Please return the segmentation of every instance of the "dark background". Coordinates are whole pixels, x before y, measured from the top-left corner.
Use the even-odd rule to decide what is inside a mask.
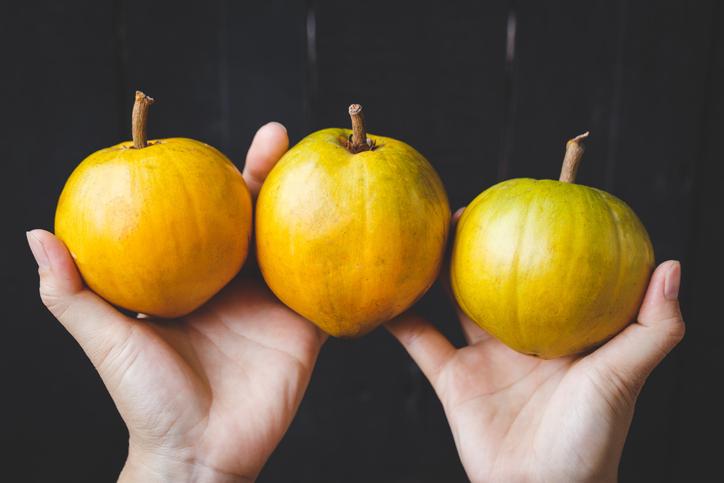
[[[403,139],[422,151],[439,171],[455,208],[497,181],[520,176],[557,178],[565,139],[590,128],[592,134],[578,181],[607,190],[627,201],[640,216],[653,239],[658,261],[677,257],[683,264],[682,302],[688,326],[687,338],[653,374],[641,396],[620,469],[623,482],[707,481],[721,474],[722,344],[724,330],[717,306],[723,290],[720,133],[724,132],[724,6],[713,0],[640,1],[626,0],[571,1],[507,0],[450,2],[336,1],[104,1],[62,2],[46,1],[3,3],[0,7],[0,136],[4,233],[2,267],[5,326],[2,339],[2,412],[0,481],[114,481],[125,459],[128,435],[107,393],[81,350],[42,306],[37,295],[37,274],[22,232],[35,226],[51,229],[55,203],[68,174],[87,154],[128,138],[133,91],[138,87],[159,100],[150,117],[150,137],[188,136],[216,145],[240,166],[254,130],[269,119],[286,123],[293,143],[314,129],[347,125],[346,106],[353,101],[363,103],[371,132]],[[455,482],[465,480],[441,407],[418,369],[384,329],[360,340],[327,342],[298,416],[264,470],[259,481],[316,481]],[[447,301],[436,286],[420,307],[458,343],[462,340]]]

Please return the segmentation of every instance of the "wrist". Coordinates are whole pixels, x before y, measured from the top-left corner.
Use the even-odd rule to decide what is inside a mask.
[[[246,483],[253,482],[254,478],[221,470],[192,458],[184,457],[177,457],[150,451],[141,451],[129,446],[128,457],[119,477],[119,483],[164,483],[168,482],[179,483]]]

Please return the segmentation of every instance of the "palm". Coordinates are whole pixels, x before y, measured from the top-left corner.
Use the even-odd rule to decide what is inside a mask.
[[[99,368],[124,420],[128,422],[133,443],[151,449],[158,448],[179,458],[185,458],[223,473],[253,476],[271,452],[289,425],[309,380],[322,339],[320,332],[305,320],[279,303],[259,281],[246,276],[235,281],[203,308],[184,318],[173,321],[127,321],[132,327],[124,344],[118,346],[104,358]]]
[[[525,468],[536,471],[539,481],[579,481],[585,475],[592,475],[611,455],[611,436],[600,423],[617,417],[616,411],[627,411],[627,401],[618,401],[606,392],[587,358],[565,358],[547,361],[519,354],[509,349],[497,340],[486,336],[478,329],[469,329],[479,338],[475,343],[460,350],[439,373],[437,384],[464,465],[473,479],[483,481],[505,481]],[[625,433],[614,436],[622,441]],[[602,480],[611,475],[596,475]]]
[[[457,349],[427,321],[413,316],[406,316],[388,325],[389,330],[398,338],[431,382],[443,405],[463,464],[471,480],[488,482],[541,481],[615,481],[618,462],[632,416],[637,395],[647,376],[666,354],[682,338],[684,328],[677,300],[680,269],[677,263],[668,262],[660,266],[653,275],[636,324],[632,324],[604,345],[587,355],[545,360],[516,353],[483,331],[464,315],[459,316],[469,346]]]

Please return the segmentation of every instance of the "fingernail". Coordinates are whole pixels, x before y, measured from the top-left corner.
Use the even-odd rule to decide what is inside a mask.
[[[287,130],[285,126],[281,123],[276,121],[271,121],[266,124],[266,126],[273,125],[274,125],[281,127],[286,133],[287,131]]]
[[[49,266],[49,262],[47,254],[42,244],[35,234],[31,232],[26,232],[26,236],[28,241],[29,246],[39,268],[46,268]]]
[[[673,301],[678,299],[678,297],[680,286],[680,281],[681,269],[680,262],[676,261],[671,263],[666,275],[664,287],[664,295],[667,300]]]

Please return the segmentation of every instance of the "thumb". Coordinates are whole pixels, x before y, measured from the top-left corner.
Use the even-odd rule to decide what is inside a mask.
[[[681,272],[680,262],[676,261],[667,261],[659,266],[652,276],[636,322],[632,324],[591,355],[605,374],[620,382],[637,394],[649,374],[682,339],[686,331],[678,300]]]
[[[438,377],[440,373],[456,353],[456,349],[445,336],[441,333],[428,321],[408,312],[385,324],[388,331],[398,340],[428,379],[433,387],[438,391]]]
[[[289,142],[286,128],[282,124],[275,122],[270,122],[259,128],[253,139],[247,154],[243,174],[244,179],[254,198],[258,195],[260,189],[266,177],[288,148]]]
[[[40,295],[44,304],[78,342],[96,367],[100,369],[106,359],[116,350],[124,345],[133,331],[134,321],[119,312],[106,302],[85,287],[73,260],[64,244],[52,234],[43,230],[33,230],[27,233],[28,243],[37,263],[40,280]]]

